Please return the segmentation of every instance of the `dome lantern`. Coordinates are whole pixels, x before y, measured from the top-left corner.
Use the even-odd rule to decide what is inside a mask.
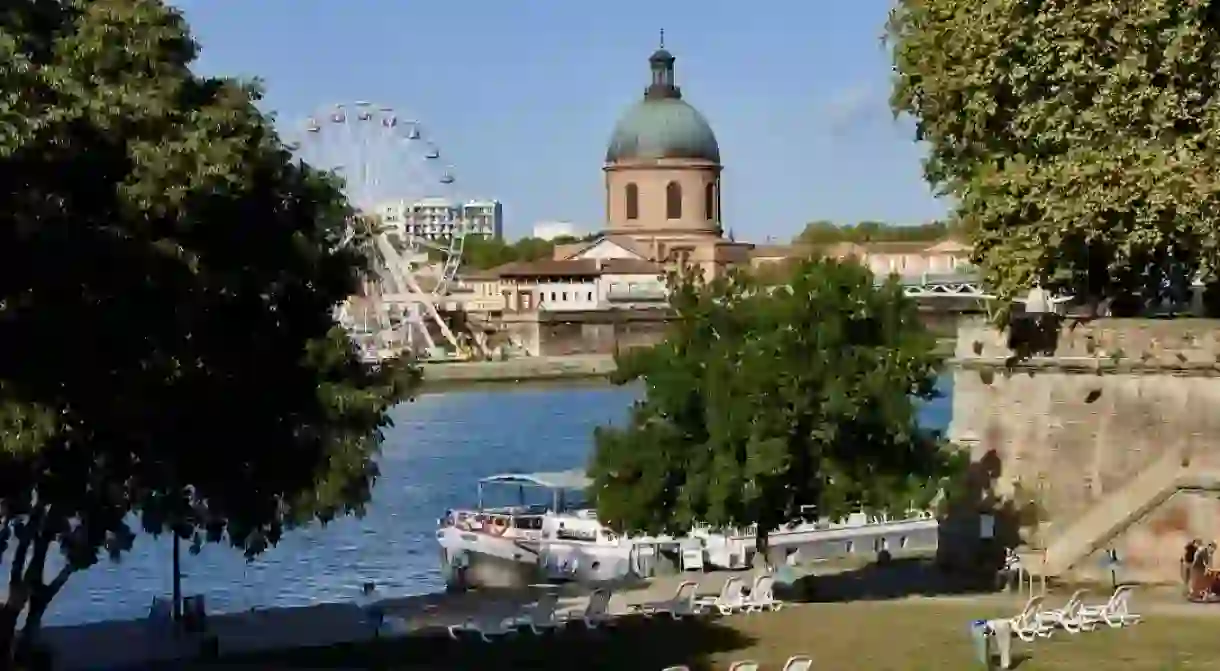
[[[625,113],[616,125],[606,153],[605,164],[612,164],[643,160],[680,159],[720,163],[720,154],[717,139],[709,124],[700,112],[683,100],[681,90],[676,84],[674,65],[676,59],[664,46],[663,30],[660,48],[649,57],[650,83],[645,90],[643,98]]]
[[[651,56],[649,60],[652,77],[651,84],[645,91],[645,100],[676,99],[681,99],[681,92],[675,83],[674,65],[676,58],[664,48],[664,32],[662,28],[659,48]]]

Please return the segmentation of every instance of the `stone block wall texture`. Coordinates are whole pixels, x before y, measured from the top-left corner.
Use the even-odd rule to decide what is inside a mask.
[[[564,356],[594,354],[612,354],[619,350],[657,344],[664,339],[668,325],[667,314],[651,314],[647,311],[634,312],[621,311],[589,314],[560,314],[543,316],[538,323],[538,351],[540,356]]]
[[[959,323],[953,374],[953,412],[949,439],[968,447],[976,463],[991,455],[998,468],[992,487],[999,499],[1037,509],[1036,520],[1023,523],[1020,536],[1027,547],[1043,547],[1093,506],[1116,505],[1117,496],[1107,499],[1168,451],[1178,451],[1190,459],[1188,468],[1220,468],[1220,322],[1212,320],[1101,320],[1062,326],[1053,356],[1037,356],[1009,368],[1007,337],[981,320],[971,319]],[[1220,540],[1220,492],[1181,491],[1131,525],[1105,546],[1118,549],[1124,579],[1155,582],[1176,580],[1182,548],[1191,537]],[[1109,579],[1096,556],[1077,563],[1067,577]]]

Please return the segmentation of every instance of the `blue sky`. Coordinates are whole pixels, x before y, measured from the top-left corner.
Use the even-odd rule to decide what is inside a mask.
[[[724,219],[739,240],[760,241],[791,238],[808,220],[921,222],[944,214],[944,205],[933,199],[920,174],[921,149],[913,142],[909,124],[894,121],[887,107],[890,65],[880,39],[890,0],[752,0],[620,0],[610,3],[550,0],[177,0],[203,49],[199,66],[206,73],[261,77],[267,86],[266,107],[275,112],[283,134],[295,135],[311,115],[336,103],[369,100],[421,118],[454,169],[454,196],[499,198],[505,205],[507,236],[525,236],[539,220],[568,220],[589,231],[599,230],[603,216],[601,162],[615,119],[641,96],[648,77],[646,60],[664,27],[685,98],[706,115],[717,133],[725,166]]]

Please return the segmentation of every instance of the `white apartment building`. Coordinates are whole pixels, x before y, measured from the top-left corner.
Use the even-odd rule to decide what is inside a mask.
[[[416,201],[392,201],[378,206],[377,210],[384,223],[394,228],[401,237],[417,237],[436,242],[446,241],[456,233],[488,239],[501,239],[503,230],[503,206],[499,200],[475,200],[464,202],[457,202],[442,198],[426,198]]]

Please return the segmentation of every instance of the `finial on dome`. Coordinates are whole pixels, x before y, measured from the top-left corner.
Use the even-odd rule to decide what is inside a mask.
[[[664,48],[664,31],[663,27],[660,31],[660,46],[649,58],[650,67],[652,75],[650,86],[646,89],[645,98],[650,100],[665,99],[681,99],[681,93],[675,82],[674,67],[675,60],[672,54]]]

